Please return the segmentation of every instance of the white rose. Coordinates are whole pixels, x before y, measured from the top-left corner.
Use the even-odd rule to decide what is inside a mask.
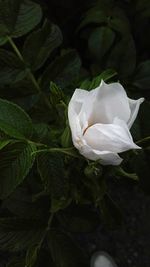
[[[68,108],[68,117],[72,135],[73,144],[85,158],[92,160],[100,160],[101,164],[106,165],[119,165],[123,159],[117,154],[126,151],[130,149],[139,149],[140,147],[136,145],[133,141],[132,137],[129,130],[133,123],[136,118],[140,105],[144,101],[144,97],[137,100],[133,100],[127,97],[127,95],[123,87],[118,83],[106,84],[103,80],[98,88],[88,91],[80,89],[76,89],[70,101]]]

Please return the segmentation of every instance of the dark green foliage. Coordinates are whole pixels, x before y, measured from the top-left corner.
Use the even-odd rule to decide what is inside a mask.
[[[12,142],[4,147],[0,152],[0,170],[1,174],[0,185],[0,195],[1,199],[5,198],[12,193],[17,186],[21,183],[28,173],[32,166],[34,161],[34,156],[32,156],[32,152],[36,149],[35,145],[30,144],[17,141],[12,141]]]
[[[83,19],[78,29],[79,34],[81,39],[84,38],[88,42],[88,46],[86,54],[90,58],[93,63],[102,68],[107,67],[113,68],[118,71],[120,77],[126,77],[130,76],[133,72],[135,68],[136,60],[136,50],[134,41],[130,33],[130,24],[128,19],[123,9],[118,5],[114,5],[114,1],[108,1],[108,4],[104,1],[97,1],[93,7],[88,10]]]
[[[91,53],[91,54],[96,60],[100,61],[101,59],[107,52],[111,47],[113,43],[115,38],[115,34],[110,28],[106,27],[97,27],[90,35],[88,42],[89,49]]]
[[[48,21],[46,21],[41,29],[31,33],[26,40],[23,49],[23,57],[25,61],[30,67],[31,69],[36,70],[42,66],[45,62],[46,60],[53,51],[55,49],[62,43],[62,35],[60,30],[58,26],[54,24],[52,24]]]
[[[2,49],[0,49],[0,77],[1,75],[0,84],[1,86],[8,85],[8,84],[17,82],[21,80],[25,77],[26,73],[24,65],[17,56],[13,53],[9,51]]]
[[[82,266],[82,267],[86,266],[85,264],[85,260],[81,250],[74,242],[70,237],[69,235],[65,234],[57,229],[53,229],[55,230],[51,230],[48,235],[48,245],[54,262],[56,267],[71,267]]]
[[[91,233],[102,224],[113,229],[122,224],[123,218],[121,208],[112,198],[112,193],[109,180],[113,183],[116,177],[118,184],[120,178],[127,180],[131,186],[138,185],[148,195],[150,191],[149,172],[150,126],[149,122],[150,56],[149,51],[150,39],[149,34],[150,4],[148,0],[123,1],[107,0],[70,1],[14,0],[0,0],[0,135],[0,198],[1,202],[0,215],[0,250],[10,253],[7,267],[80,267],[89,266],[90,253],[86,254],[86,245],[81,249],[76,237]],[[140,110],[139,115],[131,130],[134,140],[144,149],[136,152],[132,151],[123,154],[124,160],[120,167],[101,166],[99,162],[91,162],[83,158],[73,146],[68,120],[67,112],[69,100],[75,89],[80,88],[90,90],[98,87],[102,79],[108,83],[118,81],[122,83],[127,91],[129,96],[134,99],[144,96],[146,100]]]
[[[133,85],[137,87],[138,89],[145,90],[149,90],[150,86],[150,60],[146,60],[148,61],[141,62],[138,66],[134,76]]]
[[[37,245],[33,245],[35,246],[30,247],[27,252],[26,259],[26,266],[29,267],[34,267],[36,264],[39,252],[39,246]]]
[[[106,69],[108,70],[104,71],[99,75],[95,77],[91,80],[89,79],[85,80],[81,83],[80,87],[84,89],[89,90],[96,88],[100,84],[101,80],[103,80],[107,82],[109,82],[109,80],[117,75],[117,72],[111,69]]]
[[[38,169],[41,176],[41,178],[43,182],[45,191],[50,194],[51,198],[51,211],[54,212],[62,208],[64,208],[69,204],[70,200],[68,194],[69,187],[67,186],[69,185],[67,179],[64,167],[64,164],[62,156],[56,153],[42,153],[38,158]]]
[[[8,218],[1,218],[0,221],[0,247],[2,250],[6,250],[15,252],[17,251],[21,251],[28,248],[31,244],[35,244],[39,242],[41,239],[43,235],[44,229],[43,230],[44,226],[43,223],[40,223],[39,220],[35,220],[21,219],[13,217],[12,218],[6,217]]]
[[[50,81],[54,81],[57,85],[64,89],[64,88],[68,86],[72,83],[78,78],[80,70],[81,64],[81,62],[79,56],[75,50],[71,50],[67,51],[63,51],[65,52],[59,57],[54,60],[46,69],[43,74],[41,82],[41,85],[44,89],[49,87]]]
[[[5,133],[10,136],[16,138],[21,139],[25,139],[25,137],[30,138],[32,134],[32,123],[30,117],[18,106],[12,103],[2,99],[0,99],[0,129]]]
[[[135,69],[136,63],[136,56],[135,45],[133,40],[131,36],[130,35],[127,37],[123,38],[116,44],[114,48],[110,54],[108,61],[107,66],[116,69],[119,73],[121,77],[126,77],[132,74]],[[130,64],[129,62],[130,60]]]
[[[7,41],[7,36],[16,37],[14,38],[19,37],[26,34],[34,28],[40,21],[42,17],[42,12],[40,6],[32,2],[27,0],[23,1],[19,0],[7,0],[5,1],[1,0],[0,3],[0,32],[2,37],[6,36],[5,37]]]

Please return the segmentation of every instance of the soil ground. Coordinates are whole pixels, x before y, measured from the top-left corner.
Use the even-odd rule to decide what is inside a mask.
[[[124,217],[124,226],[114,231],[111,231],[102,226],[97,229],[95,233],[88,234],[87,240],[88,248],[91,253],[97,251],[102,250],[108,252],[115,260],[119,267],[150,267],[150,196],[145,195],[143,191],[141,191],[139,187],[128,183],[129,181],[114,181],[111,185],[111,194],[113,191],[113,198],[122,209]]]

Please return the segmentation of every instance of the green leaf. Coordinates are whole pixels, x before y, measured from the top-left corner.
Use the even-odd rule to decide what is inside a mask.
[[[38,256],[39,252],[39,248],[40,249],[38,245],[33,245],[35,246],[31,246],[28,250],[26,256],[26,262],[25,266],[28,267],[34,267],[37,261]]]
[[[23,108],[23,109],[28,110],[32,107],[33,107],[37,100],[38,99],[37,90],[30,79],[28,75],[24,77],[25,78],[16,82],[14,82],[14,80],[8,84],[4,85],[1,86],[0,92],[1,98],[5,98],[14,102]],[[7,81],[6,82],[7,84]]]
[[[31,171],[28,175],[27,180],[25,181],[18,187],[16,189],[7,199],[4,199],[2,204],[2,208],[6,210],[6,209],[12,214],[17,217],[21,218],[32,219],[30,220],[35,219],[39,220],[41,218],[46,218],[46,222],[49,215],[49,199],[41,198],[34,200],[35,198],[35,192],[40,192],[39,191],[39,186],[37,191],[37,186],[36,181],[37,183],[37,178]],[[33,186],[32,190],[31,188],[32,184]],[[40,185],[40,189],[42,188]],[[30,186],[30,190],[28,190],[29,188]],[[23,186],[26,185],[27,183],[27,186]]]
[[[24,65],[17,56],[13,53],[3,49],[0,49],[0,85],[9,85],[10,83],[14,83],[19,81],[23,79],[26,75],[27,73],[25,69]]]
[[[40,5],[39,5],[34,2],[30,2],[32,1],[25,0],[21,5],[19,10],[17,19],[13,34],[12,33],[12,37],[19,37],[26,34],[30,31],[41,21],[42,17],[42,11]]]
[[[41,97],[41,94],[40,94],[36,97],[35,95],[35,100],[34,104],[30,110],[30,115],[34,122],[37,123],[44,123],[48,124],[54,122],[54,120],[55,116],[56,116],[54,111],[51,106],[50,103],[49,99],[48,98],[49,108],[46,104],[45,106],[45,97]]]
[[[88,10],[86,14],[84,15],[83,19],[80,24],[77,30],[78,31],[79,31],[88,26],[106,25],[122,35],[122,36],[125,34],[130,32],[130,26],[129,21],[125,14],[124,10],[120,8],[116,5],[114,5],[114,1],[108,0],[103,1],[101,0],[102,1],[97,1],[92,8]]]
[[[52,258],[54,262],[57,267],[84,267],[88,265],[85,265],[85,258],[83,253],[81,249],[77,247],[77,246],[70,237],[70,236],[62,232],[61,233],[58,229],[56,230],[51,230],[48,235],[48,244],[51,254]]]
[[[108,27],[104,27],[104,26],[102,27],[98,27],[94,29],[90,35],[88,42],[88,44],[89,50],[92,56],[93,57],[97,60],[99,61],[105,55],[112,45],[115,39],[115,33]]]
[[[61,137],[61,143],[63,148],[67,148],[72,146],[73,144],[72,143],[72,139],[70,127],[69,128],[68,124],[63,132],[62,136]]]
[[[111,12],[111,15],[108,22],[109,27],[115,31],[117,33],[121,34],[122,37],[129,34],[130,32],[130,24],[128,19],[126,15],[125,14],[124,10],[118,7],[119,6],[114,6],[114,7]]]
[[[45,21],[42,28],[38,30],[31,33],[27,38],[24,45],[23,50],[23,57],[24,59],[30,67],[31,69],[36,70],[40,68],[45,62],[50,55],[57,47],[61,45],[62,41],[62,35],[60,30],[58,26],[54,24],[52,24],[48,21]]]
[[[5,37],[0,37],[0,46],[4,45],[7,41],[7,38]]]
[[[136,3],[135,9],[138,16],[138,18],[140,14],[141,18],[145,18],[150,17],[150,4],[149,0],[145,0],[141,1],[142,0],[137,0]]]
[[[103,79],[105,82],[110,80],[112,78],[116,76],[117,74],[118,73],[114,70],[112,69],[108,69],[104,71],[103,71],[100,75],[94,78],[93,81],[95,79],[94,83],[96,84],[96,88],[98,86],[98,82]]]
[[[81,83],[80,88],[87,89],[85,90],[90,90],[95,88],[99,86],[101,82],[101,80],[108,81],[112,78],[117,75],[117,72],[111,69],[108,69],[104,71],[99,75],[95,77],[90,81],[91,80],[86,80]]]
[[[58,103],[59,105],[61,101],[66,99],[65,98],[65,97],[62,90],[54,83],[52,81],[50,84],[50,100],[52,105],[56,108],[56,106]]]
[[[50,193],[51,199],[51,212],[55,212],[66,207],[69,204],[70,200],[68,195],[69,183],[67,177],[66,178],[65,168],[62,156],[58,153],[50,153],[46,152],[48,153],[40,153],[42,154],[38,156],[38,169],[46,191]]]
[[[0,129],[5,133],[10,136],[15,138],[24,139],[25,137],[30,138],[32,134],[32,123],[30,118],[20,107],[13,103],[2,99],[0,99]]]
[[[42,224],[44,223],[39,220],[23,219],[12,217],[9,217],[5,218],[1,218],[0,221],[0,248],[1,250],[5,250],[13,252],[21,251],[28,248],[30,246],[38,243],[41,239],[43,235],[45,226]]]
[[[2,149],[10,143],[13,141],[11,140],[0,140],[0,151]]]
[[[125,77],[127,77],[132,74],[135,68],[136,64],[136,51],[134,42],[132,37],[130,35],[125,38],[122,39],[117,43],[116,44],[112,50],[108,58],[107,65],[107,67],[112,68],[114,68],[118,72],[120,76]]]
[[[20,8],[21,2],[20,0],[4,0],[6,1],[0,0],[0,35],[4,35],[5,36],[12,32],[14,30],[18,14]]]
[[[139,64],[139,65],[136,70],[133,80],[133,85],[134,85],[142,90],[149,90],[150,86],[150,60],[146,60],[148,61],[145,61]]]
[[[59,57],[52,63],[46,68],[42,77],[41,83],[43,88],[49,88],[50,81],[52,81],[56,83],[62,89],[68,86],[78,77],[80,70],[81,65],[81,61],[76,51],[74,50],[69,50],[71,51],[67,51],[66,53]]]
[[[79,30],[78,31],[91,24],[91,25],[94,24],[98,25],[106,23],[108,23],[110,18],[109,15],[111,16],[112,15],[111,12],[114,6],[114,4],[113,0],[100,0],[102,1],[97,1],[93,3],[91,8],[84,14],[83,19],[77,30]]]
[[[79,31],[90,24],[101,24],[106,22],[107,20],[107,18],[105,14],[104,10],[101,10],[96,7],[97,8],[93,8],[88,11],[84,16],[83,20],[82,21],[77,29],[77,31]]]
[[[35,151],[36,147],[32,144],[14,141],[3,148],[0,152],[0,171],[1,175],[0,184],[0,198],[3,199],[7,197],[12,193],[19,184],[21,184],[24,179],[28,173],[32,166],[34,161],[34,157],[31,155],[33,151]]]
[[[5,122],[1,120],[0,121],[0,127],[1,131],[5,133],[7,135],[13,137],[17,139],[24,139],[24,136],[21,134],[14,128]]]
[[[120,167],[116,167],[114,168],[113,169],[113,175],[116,177],[123,177],[131,179],[135,181],[138,181],[139,179],[139,178],[136,173],[130,173],[124,170],[124,169]]]
[[[33,125],[34,127],[33,137],[32,139],[36,142],[46,144],[50,144],[48,145],[53,144],[51,143],[55,140],[52,140],[51,136],[51,132],[50,127],[48,124],[42,123],[37,123]]]
[[[4,37],[8,35],[12,37],[19,37],[26,34],[30,31],[41,21],[42,15],[42,11],[39,5],[33,2],[27,0],[23,1],[17,0],[0,0],[0,34],[3,38]]]

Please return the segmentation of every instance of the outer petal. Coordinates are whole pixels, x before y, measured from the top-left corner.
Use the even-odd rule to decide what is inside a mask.
[[[108,85],[103,81],[102,81],[99,87],[90,91],[89,94],[84,102],[82,106],[81,111],[82,112],[84,111],[87,115],[88,120],[90,125],[92,125],[98,123],[112,123],[115,117],[118,117],[126,122],[129,120],[130,116],[130,111],[128,98],[126,93],[124,89],[120,84],[121,83],[113,83]]]
[[[71,129],[72,137],[73,142],[76,148],[78,148],[78,143],[81,138],[82,138],[82,134],[83,130],[82,129],[85,124],[85,129],[87,126],[86,118],[85,114],[82,113],[82,117],[80,116],[82,118],[79,118],[79,114],[81,110],[82,105],[85,100],[88,93],[87,91],[79,89],[76,89],[69,103],[68,110],[68,116],[69,124]]]
[[[117,153],[115,153],[108,151],[101,151],[93,149],[89,146],[86,144],[83,145],[85,146],[82,146],[79,150],[80,153],[86,158],[94,161],[99,160],[100,160],[101,164],[104,165],[119,165],[122,161],[122,160]]]
[[[131,110],[131,114],[129,119],[127,123],[129,128],[129,130],[132,126],[137,116],[139,109],[139,108],[141,104],[142,102],[143,104],[144,98],[141,98],[137,100],[133,100],[129,98],[128,97],[130,109]]]
[[[115,153],[108,151],[99,151],[88,146],[84,138],[81,127],[81,124],[79,120],[79,116],[77,114],[74,109],[74,106],[69,104],[68,110],[68,114],[69,122],[72,134],[72,138],[74,145],[85,158],[92,160],[94,160],[94,161],[99,159],[103,165],[118,165],[121,163],[122,159]]]
[[[116,121],[115,119],[115,124],[96,124],[92,126],[87,129],[84,135],[84,138],[87,144],[92,148],[101,151],[110,151],[114,153],[120,153],[126,151],[130,149],[135,149],[140,148],[135,144],[134,143],[132,137],[130,133],[126,124],[122,121],[118,119]]]
[[[88,98],[89,93],[88,91],[80,89],[76,89],[69,103],[69,109],[70,107],[76,112],[74,113],[79,114],[81,110],[82,105],[86,100],[87,96]]]
[[[76,142],[82,138],[82,133],[80,124],[79,119],[76,113],[71,105],[69,105],[68,110],[68,116],[70,128],[71,128],[72,140],[75,147],[78,148],[76,145]]]

